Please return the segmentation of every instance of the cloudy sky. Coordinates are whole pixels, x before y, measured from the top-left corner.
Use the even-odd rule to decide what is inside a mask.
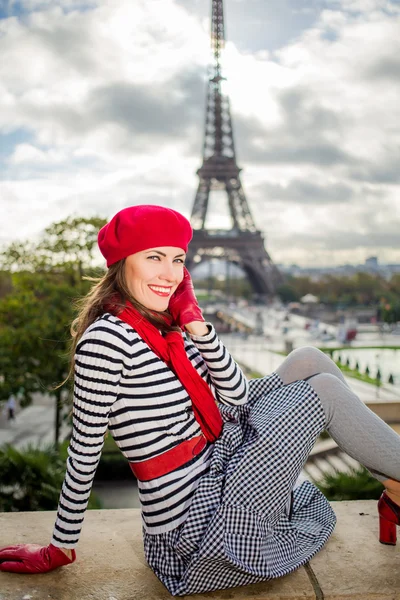
[[[131,204],[156,203],[169,206],[190,215],[197,185],[196,169],[200,166],[209,44],[210,0],[0,0],[0,195],[1,203],[0,244],[36,237],[50,223],[72,215],[111,217],[117,210]],[[363,262],[369,255],[377,255],[382,263],[400,261],[400,0],[225,0],[227,43],[224,58],[226,83],[231,99],[238,164],[243,168],[242,181],[256,224],[265,234],[267,248],[276,263],[295,263],[306,266]],[[209,217],[209,226],[229,226],[225,197],[221,197]]]

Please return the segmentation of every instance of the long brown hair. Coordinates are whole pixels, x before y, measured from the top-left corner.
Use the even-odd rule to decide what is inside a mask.
[[[180,327],[167,323],[165,317],[169,313],[151,311],[137,301],[132,295],[128,288],[125,276],[125,258],[109,267],[104,276],[100,278],[86,278],[94,283],[90,291],[83,297],[75,302],[78,313],[71,326],[70,371],[67,380],[72,376],[74,368],[74,359],[77,345],[84,332],[95,320],[106,312],[111,312],[116,315],[123,309],[128,300],[146,319],[163,333],[171,331],[180,331]]]

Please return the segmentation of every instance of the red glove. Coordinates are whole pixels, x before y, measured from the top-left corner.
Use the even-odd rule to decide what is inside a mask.
[[[195,294],[191,277],[187,269],[184,267],[184,277],[183,279],[172,296],[169,303],[169,310],[176,324],[182,328],[189,323],[196,321],[200,321],[205,322]]]
[[[76,560],[76,553],[72,549],[72,559],[69,559],[65,553],[60,549],[51,544],[45,547],[35,544],[21,544],[13,546],[5,547],[0,550],[0,571],[6,571],[18,573],[44,573],[65,565],[70,564]]]

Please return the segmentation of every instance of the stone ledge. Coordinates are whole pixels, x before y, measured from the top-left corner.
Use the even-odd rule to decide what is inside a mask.
[[[184,599],[245,600],[400,600],[400,547],[383,546],[377,541],[378,519],[375,501],[332,502],[338,518],[336,530],[324,549],[305,567],[283,578],[249,586],[192,596]],[[47,574],[31,576],[0,573],[0,600],[169,600],[171,596],[146,565],[142,548],[140,514],[138,509],[87,511],[79,545],[77,561],[72,565]],[[30,542],[48,544],[55,517],[55,511],[32,513],[0,513],[0,546]]]

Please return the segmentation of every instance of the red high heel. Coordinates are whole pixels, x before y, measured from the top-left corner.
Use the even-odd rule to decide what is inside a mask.
[[[397,538],[396,525],[400,526],[400,505],[397,504],[389,498],[384,490],[378,502],[378,507],[380,530],[379,541],[383,544],[392,545],[396,545]]]

